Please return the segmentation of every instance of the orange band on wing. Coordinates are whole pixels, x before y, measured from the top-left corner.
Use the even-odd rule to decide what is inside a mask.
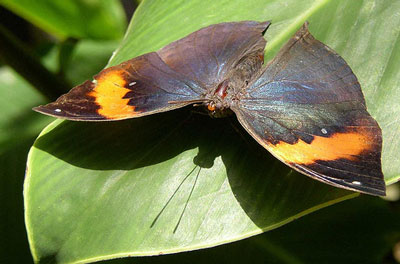
[[[121,119],[135,116],[139,112],[135,112],[135,107],[128,105],[129,99],[123,99],[127,92],[132,90],[125,88],[126,82],[123,77],[123,70],[111,70],[105,72],[97,77],[97,83],[95,87],[88,95],[94,97],[96,102],[100,107],[97,113],[109,119]]]
[[[336,133],[329,137],[314,136],[314,140],[309,144],[301,140],[294,144],[290,144],[285,142],[280,142],[275,145],[269,145],[274,154],[281,158],[285,161],[290,163],[305,164],[311,164],[318,160],[329,160],[344,159],[353,160],[362,152],[371,148],[371,138],[369,134],[362,131],[358,132],[342,133]]]

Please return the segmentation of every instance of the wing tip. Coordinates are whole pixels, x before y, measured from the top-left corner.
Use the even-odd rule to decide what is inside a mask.
[[[354,184],[354,182],[345,184],[347,185],[344,186],[348,188],[347,189],[359,192],[365,194],[376,196],[386,196],[386,186],[384,181],[383,179],[376,182],[373,184],[366,184],[362,185]]]
[[[329,178],[324,177],[322,178],[316,178],[316,179],[333,186],[365,194],[376,196],[386,196],[386,187],[385,183],[383,179],[374,179],[376,180],[372,182],[368,182],[354,181],[350,182],[345,180],[340,180]]]
[[[366,194],[376,196],[386,196],[386,188],[384,185],[381,189],[381,187],[375,188],[360,189],[355,189],[355,191]]]
[[[332,186],[348,190],[366,194],[376,196],[386,196],[386,187],[383,174],[382,173],[372,181],[364,181],[360,178],[346,179],[329,176],[324,173],[319,172],[315,170],[299,164],[292,163],[287,164],[292,168],[301,173],[307,176],[324,183]]]
[[[32,110],[39,113],[50,116],[55,117],[61,117],[63,116],[57,113],[62,111],[60,110],[62,109],[54,109],[47,107],[49,105],[41,105],[39,106],[33,107]]]
[[[96,113],[80,113],[79,111],[75,111],[75,114],[71,114],[59,105],[55,103],[49,103],[49,104],[37,106],[32,108],[33,111],[49,116],[61,119],[76,121],[106,121],[110,119]]]
[[[72,120],[74,118],[69,117],[62,109],[56,107],[56,108],[52,106],[52,103],[49,103],[51,104],[36,106],[38,107],[33,107],[32,110],[41,114],[42,114],[53,117],[63,119],[68,119]]]
[[[299,39],[303,37],[308,34],[310,34],[309,29],[309,22],[307,21],[305,21],[292,38]]]
[[[373,193],[371,193],[372,195],[381,196],[386,196],[386,189],[385,187],[381,190],[377,190]]]
[[[263,37],[270,26],[271,24],[271,20],[266,20],[268,21],[260,22],[260,26],[262,29],[261,34],[262,32]]]

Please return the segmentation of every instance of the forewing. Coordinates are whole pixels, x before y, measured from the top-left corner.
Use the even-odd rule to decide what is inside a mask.
[[[52,103],[34,108],[38,112],[57,117],[73,120],[93,121],[126,119],[175,109],[203,99],[207,89],[219,84],[242,57],[249,53],[256,52],[263,54],[265,43],[262,33],[268,28],[269,22],[245,22],[222,23],[204,28],[168,45],[157,52],[149,53],[130,60],[116,66],[105,69],[95,76],[93,81],[88,81],[76,87]]]
[[[381,131],[377,123],[367,112],[363,95],[356,77],[347,64],[339,55],[319,41],[315,40],[309,32],[307,22],[282,49],[273,61],[267,65],[266,69],[249,85],[248,93],[233,110],[237,115],[240,122],[253,137],[276,157],[293,168],[313,178],[335,186],[375,195],[385,195],[385,185],[381,168],[381,156],[382,140]]]
[[[118,65],[105,69],[95,76],[93,81],[87,81],[80,85],[74,88],[68,93],[62,96],[52,103],[34,108],[36,111],[57,117],[73,120],[93,121],[108,120],[117,120],[136,117],[174,109],[190,104],[191,100],[201,99],[201,95],[197,92],[201,90],[198,84],[185,78],[168,67],[155,52],[153,52],[135,58]],[[170,105],[169,101],[176,102]]]
[[[224,80],[235,65],[245,56],[251,53],[258,52],[262,57],[266,42],[262,35],[267,29],[271,22],[241,21],[243,22],[236,22],[222,23],[209,26],[199,30],[191,34],[184,38],[170,44],[158,51],[161,58],[173,69],[190,79],[200,83],[202,87],[207,88],[214,87]]]

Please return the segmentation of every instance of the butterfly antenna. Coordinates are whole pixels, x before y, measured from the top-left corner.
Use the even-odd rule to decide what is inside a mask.
[[[181,214],[177,223],[173,231],[174,234],[176,232],[181,221],[183,217],[185,211],[187,207],[189,201],[191,197],[193,192],[199,176],[201,169],[201,167],[200,166],[194,182],[191,190],[187,200]]]
[[[155,218],[152,223],[150,227],[151,228],[153,227],[163,212],[171,201],[172,199],[176,194],[180,188],[187,179],[193,172],[198,166],[197,164],[185,177],[174,192],[168,200],[167,202]]]

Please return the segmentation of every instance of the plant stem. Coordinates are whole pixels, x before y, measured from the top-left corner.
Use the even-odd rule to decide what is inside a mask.
[[[68,91],[70,87],[64,79],[51,72],[41,64],[40,60],[19,40],[7,29],[4,26],[0,25],[0,60],[11,67],[31,84],[42,94],[50,100],[54,100],[62,94]]]

